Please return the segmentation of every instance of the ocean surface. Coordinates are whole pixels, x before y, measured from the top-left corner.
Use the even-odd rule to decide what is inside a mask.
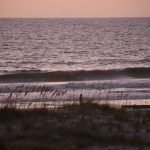
[[[27,100],[40,100],[44,90],[46,92],[44,99],[48,100],[57,99],[72,100],[78,99],[81,92],[86,99],[113,99],[117,100],[138,99],[150,99],[150,18],[104,18],[98,19],[93,19],[0,19],[0,97],[1,101],[9,98],[9,96],[17,100],[16,93],[21,93],[18,99],[22,101]]]

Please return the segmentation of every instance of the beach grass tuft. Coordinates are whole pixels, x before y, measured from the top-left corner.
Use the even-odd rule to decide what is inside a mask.
[[[148,125],[150,122],[149,116],[149,112],[143,113],[139,116],[136,112],[129,112],[125,110],[114,108],[108,105],[100,105],[93,102],[85,102],[81,104],[79,103],[77,104],[65,105],[62,107],[51,109],[45,107],[28,109],[19,109],[14,107],[4,107],[0,109],[0,149],[12,150],[23,149],[21,150],[40,149],[45,150],[50,149],[54,150],[59,149],[70,150],[85,149],[89,147],[96,146],[133,146],[150,146],[150,140],[148,135],[150,134]],[[141,125],[141,119],[145,120],[145,124]]]

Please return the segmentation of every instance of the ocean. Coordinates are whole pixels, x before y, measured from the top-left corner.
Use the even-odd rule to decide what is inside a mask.
[[[80,94],[83,94],[84,99],[107,100],[109,99],[114,100],[138,100],[147,99],[146,103],[149,103],[150,95],[150,18],[100,18],[62,19],[8,19],[0,19],[0,100],[3,101],[9,98],[10,94],[12,94],[14,99],[20,101],[52,100],[78,100]],[[20,93],[20,94],[17,98],[15,93]],[[45,91],[45,98],[43,95],[43,91]]]

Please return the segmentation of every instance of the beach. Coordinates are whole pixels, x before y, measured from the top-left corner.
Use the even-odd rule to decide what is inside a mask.
[[[150,146],[150,48],[150,18],[143,18],[65,18],[45,18],[41,19],[35,18],[1,18],[0,21],[0,150],[15,150],[19,149],[24,150],[36,149],[45,150],[122,150],[148,150]]]
[[[145,79],[131,79],[107,80],[103,80],[81,81],[76,81],[54,82],[30,82],[18,83],[20,82],[14,83],[15,82],[7,83],[9,82],[4,83],[0,83],[0,99],[2,103],[6,103],[8,102],[23,104],[27,103],[27,105],[33,102],[38,104],[39,102],[42,103],[46,103],[52,105],[59,105],[79,102],[79,98],[80,94],[82,94],[85,101],[97,101],[97,103],[103,103],[110,104],[115,106],[128,105],[150,105],[150,94],[149,90],[150,86],[150,82],[149,78]]]

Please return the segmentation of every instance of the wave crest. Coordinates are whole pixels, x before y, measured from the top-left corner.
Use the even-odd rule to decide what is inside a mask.
[[[98,80],[111,79],[126,78],[130,77],[135,78],[150,78],[150,68],[146,67],[148,68],[140,67],[142,68],[127,68],[120,70],[119,69],[113,70],[91,70],[69,71],[59,71],[49,72],[35,71],[35,73],[32,69],[32,71],[26,71],[28,72],[23,71],[18,73],[18,72],[10,74],[0,75],[0,82],[51,82],[70,81],[75,81],[94,80]]]

